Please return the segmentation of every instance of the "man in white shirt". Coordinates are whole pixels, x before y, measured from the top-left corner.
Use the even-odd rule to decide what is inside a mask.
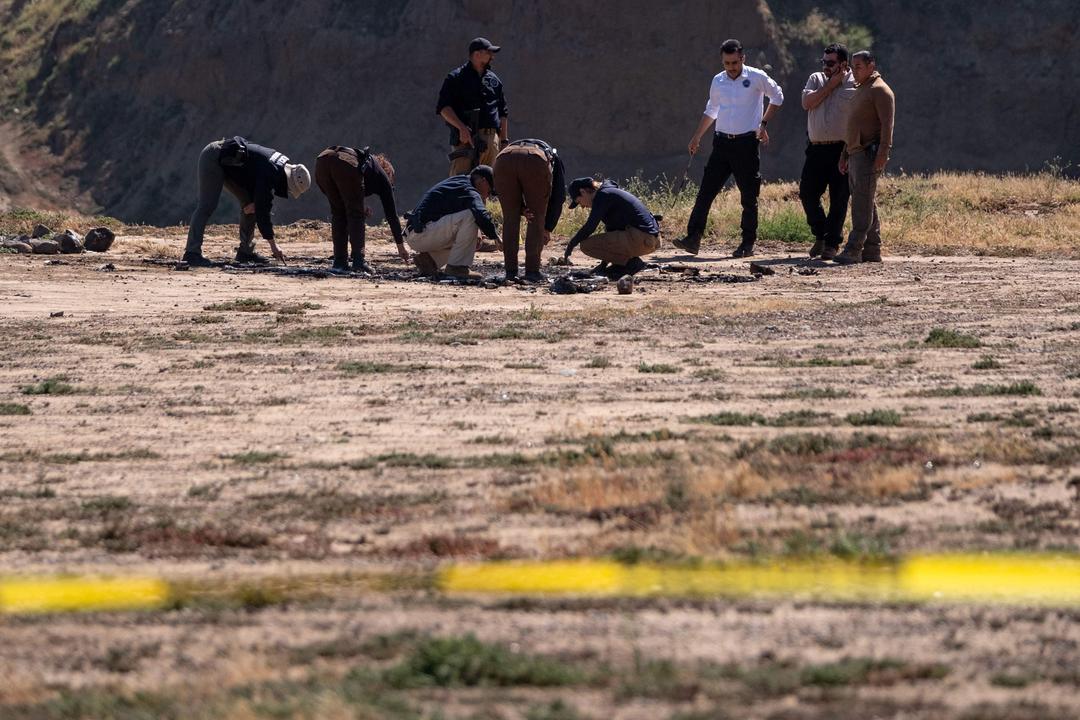
[[[729,39],[721,47],[724,71],[713,78],[708,102],[700,123],[688,147],[690,155],[696,154],[706,131],[713,127],[713,149],[705,168],[702,181],[688,225],[686,238],[674,240],[675,246],[693,255],[697,254],[705,230],[711,204],[732,174],[740,193],[742,208],[741,228],[742,242],[732,255],[738,258],[752,256],[758,223],[758,198],[761,182],[759,144],[767,144],[769,139],[766,126],[783,102],[783,90],[762,70],[745,65],[744,49],[738,40]],[[763,109],[763,100],[767,97],[769,101],[767,109]]]
[[[847,177],[841,173],[838,166],[844,147],[848,113],[855,90],[855,80],[848,66],[848,50],[843,44],[831,44],[823,50],[822,71],[811,74],[802,93],[802,104],[807,113],[808,144],[799,187],[800,198],[815,241],[808,256],[831,260],[836,256],[843,238],[843,226],[848,206],[850,191]],[[821,197],[827,188],[829,195],[829,210],[827,216],[821,204]]]

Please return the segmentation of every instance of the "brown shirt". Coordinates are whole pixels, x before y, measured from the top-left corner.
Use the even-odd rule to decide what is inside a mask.
[[[895,100],[893,92],[877,72],[874,72],[867,81],[857,86],[851,105],[847,123],[845,151],[848,155],[860,152],[872,143],[880,143],[880,147],[887,155],[893,144],[893,135],[895,108]]]

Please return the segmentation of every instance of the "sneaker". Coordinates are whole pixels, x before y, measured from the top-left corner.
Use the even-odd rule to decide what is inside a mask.
[[[447,265],[444,270],[444,273],[449,276],[459,279],[468,280],[479,280],[483,277],[478,273],[470,270],[469,266],[457,265]]]
[[[477,247],[476,252],[485,253],[495,253],[498,249],[494,242],[492,242],[485,240],[480,243]]]
[[[742,258],[749,257],[754,255],[754,243],[743,241],[731,255],[735,258]]]
[[[815,258],[821,256],[825,248],[825,244],[823,240],[819,238],[815,241],[808,254],[810,258]]]
[[[185,253],[182,258],[182,262],[186,263],[191,267],[214,267],[215,263],[209,260],[199,253]]]
[[[438,274],[438,266],[430,254],[425,252],[421,252],[413,255],[413,262],[421,276],[428,277],[433,277]]]
[[[839,252],[839,246],[837,245],[828,244],[824,246],[820,254],[821,260],[828,261],[833,260]]]
[[[526,283],[542,284],[548,282],[546,277],[541,271],[527,271],[524,275],[524,279]]]
[[[633,275],[645,269],[646,265],[640,257],[636,257],[630,259],[625,266],[626,274]]]
[[[689,234],[683,238],[673,240],[672,243],[675,247],[682,250],[691,255],[697,255],[700,248],[701,234]]]
[[[234,259],[236,263],[244,264],[267,265],[271,263],[270,259],[256,252],[242,251],[238,251]]]
[[[374,269],[368,264],[364,258],[357,259],[353,259],[352,264],[352,271],[374,276],[375,272]]]

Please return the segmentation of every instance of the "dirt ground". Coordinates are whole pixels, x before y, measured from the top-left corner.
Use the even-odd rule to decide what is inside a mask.
[[[663,249],[627,297],[610,285],[590,294],[556,295],[539,286],[472,287],[415,280],[377,232],[368,254],[382,278],[291,276],[241,270],[174,270],[163,257],[179,257],[182,240],[174,231],[123,235],[107,255],[0,257],[0,567],[6,573],[151,573],[202,588],[233,588],[227,602],[193,601],[151,613],[19,618],[0,621],[0,716],[25,717],[194,717],[223,693],[240,692],[244,706],[229,717],[667,718],[1049,718],[1080,714],[1080,613],[1076,608],[827,603],[802,600],[559,600],[444,597],[415,579],[451,560],[617,556],[628,561],[833,556],[855,559],[939,550],[1076,550],[1080,518],[1080,261],[981,257],[888,257],[884,264],[844,269],[806,260],[777,244],[754,259],[776,272],[752,281],[747,263],[712,247],[690,262]],[[358,666],[383,667],[397,658],[355,649],[374,638],[471,635],[528,653],[606,669],[608,679],[550,687],[421,688],[390,693],[410,709],[357,705],[341,687],[326,685],[304,708],[252,700],[271,683],[345,677]],[[292,268],[327,267],[324,231],[297,226],[284,233]],[[128,714],[85,698],[141,692],[184,697],[186,710]],[[878,668],[831,683],[814,672],[858,660]],[[318,590],[258,589],[266,578],[312,579]],[[216,228],[206,255],[227,257],[229,228]],[[402,583],[374,588],[364,576],[400,572]],[[482,272],[497,275],[497,256],[479,255]],[[659,666],[684,680],[652,684]]]

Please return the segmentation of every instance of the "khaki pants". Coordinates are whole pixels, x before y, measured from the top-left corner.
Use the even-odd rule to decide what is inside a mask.
[[[626,230],[607,232],[590,236],[581,242],[580,247],[583,253],[591,257],[618,265],[625,265],[630,259],[655,252],[661,246],[661,238],[657,235],[652,235],[636,228],[627,228]]]
[[[480,164],[492,166],[501,149],[497,129],[480,129],[477,134],[486,142],[487,146],[484,152],[480,156]],[[471,155],[454,159],[450,163],[449,176],[467,174],[477,166],[473,164]],[[460,144],[451,148],[455,151],[471,146]]]
[[[876,187],[880,174],[873,170],[874,159],[864,150],[850,156],[848,172],[851,195],[851,209],[852,229],[849,235],[845,251],[850,248],[855,253],[860,253],[866,250],[879,254],[881,245],[880,226],[876,204]]]
[[[413,251],[429,253],[439,268],[449,265],[470,267],[477,247],[478,227],[471,210],[464,210],[453,214],[445,216],[434,222],[427,224],[423,232],[406,234],[406,240]]]
[[[500,152],[494,163],[495,188],[503,213],[504,272],[508,276],[517,275],[521,217],[524,209],[532,210],[535,219],[527,224],[525,247],[526,254],[525,267],[526,272],[536,272],[540,270],[542,252],[544,241],[544,221],[552,188],[552,166],[543,150],[535,146],[523,145],[513,145]]]

